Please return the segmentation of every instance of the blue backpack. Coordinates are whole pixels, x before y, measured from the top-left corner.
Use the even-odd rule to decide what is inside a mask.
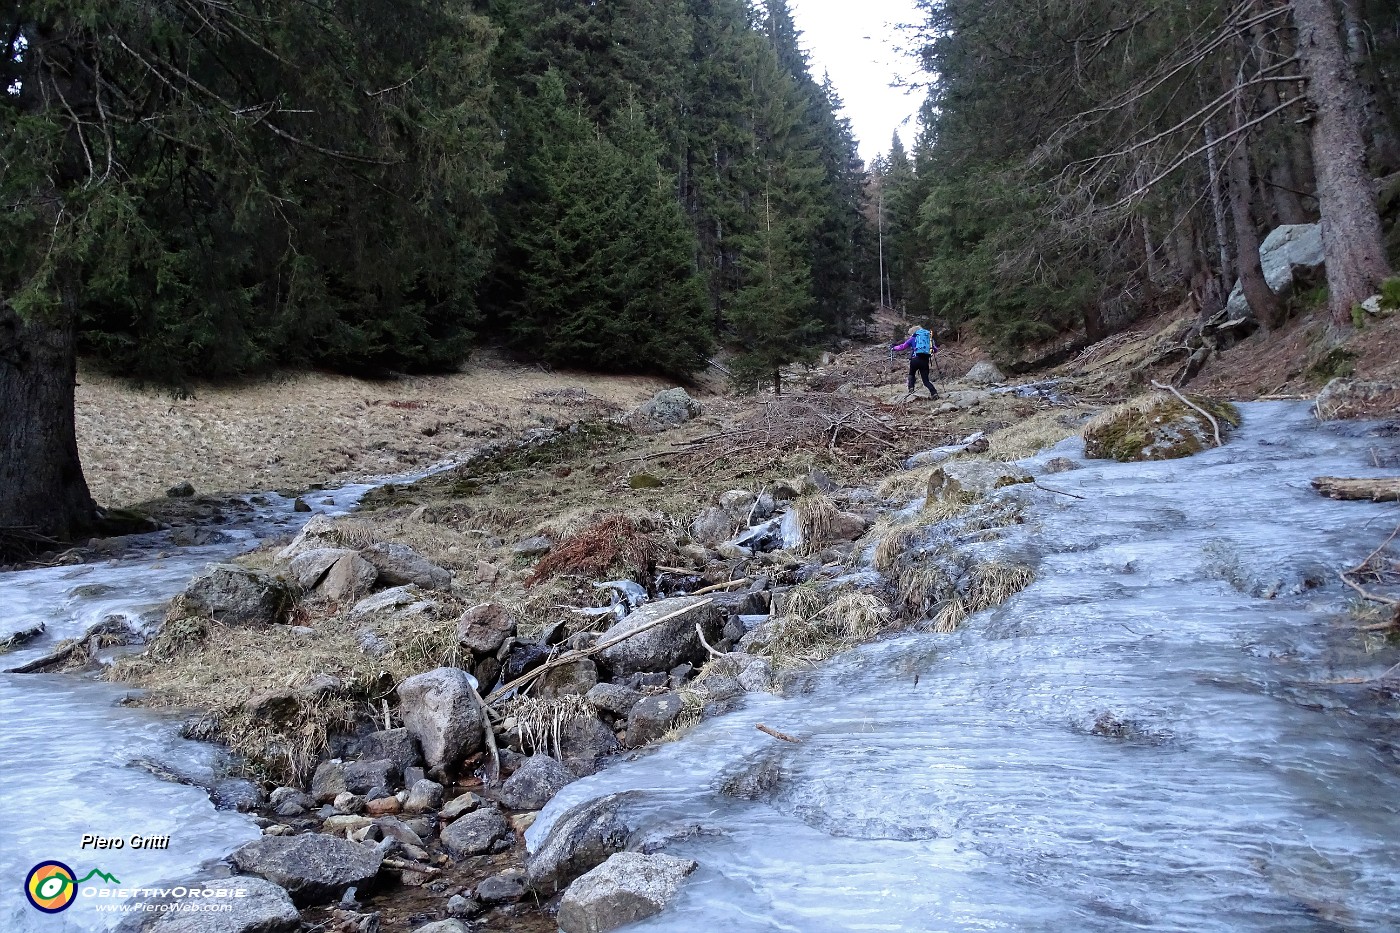
[[[927,329],[920,328],[914,332],[913,338],[914,340],[913,349],[915,354],[930,354],[932,351],[932,335]]]

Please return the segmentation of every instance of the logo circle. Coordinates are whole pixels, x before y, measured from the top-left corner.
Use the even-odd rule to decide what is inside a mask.
[[[34,866],[27,875],[25,883],[25,894],[30,904],[38,910],[47,913],[58,913],[70,907],[77,895],[76,875],[70,867],[59,861],[45,861]]]

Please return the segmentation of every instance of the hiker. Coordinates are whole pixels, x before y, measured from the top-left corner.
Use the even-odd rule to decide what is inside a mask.
[[[894,351],[910,350],[910,362],[908,378],[908,390],[911,394],[915,388],[915,374],[919,374],[925,387],[929,390],[931,398],[938,398],[938,392],[930,380],[930,362],[932,354],[938,352],[938,348],[933,341],[932,334],[925,328],[916,325],[910,328],[908,339],[903,343],[893,347]]]

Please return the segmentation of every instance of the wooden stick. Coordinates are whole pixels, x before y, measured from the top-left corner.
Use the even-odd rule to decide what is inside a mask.
[[[1208,419],[1213,428],[1216,446],[1223,446],[1219,425],[1216,419],[1208,411],[1192,402],[1174,386],[1163,384],[1156,380],[1152,380],[1152,385],[1159,389],[1170,391],[1184,404],[1201,414]]]
[[[411,871],[429,875],[435,875],[440,873],[442,870],[436,867],[424,864],[406,862],[398,859],[390,858],[385,858],[382,863],[384,867],[401,872],[406,871]]]
[[[499,753],[494,734],[494,728],[489,713],[489,708],[476,688],[472,688],[472,696],[477,708],[482,724],[484,737],[491,759],[491,769],[488,776],[488,784],[493,785],[499,782],[501,769]]]
[[[1038,482],[1033,483],[1037,488],[1054,493],[1077,499],[1083,500],[1088,497],[1053,488],[1044,486]]]
[[[710,593],[718,591],[731,589],[736,586],[751,583],[751,579],[747,578],[742,578],[706,587],[696,591],[690,595],[696,596]]]
[[[782,741],[795,744],[800,744],[801,740],[767,726],[764,724],[760,723],[755,726],[757,730],[762,732]]]
[[[574,661],[589,657],[682,615],[710,604],[713,600],[702,601],[675,611],[615,637],[585,649],[580,649],[564,653],[541,666],[499,687],[485,698],[484,703],[488,705],[501,696],[531,682],[548,671]]]
[[[698,621],[695,625],[695,629],[701,643],[710,656],[718,658],[722,653],[713,648],[707,641],[705,637],[700,623]]]

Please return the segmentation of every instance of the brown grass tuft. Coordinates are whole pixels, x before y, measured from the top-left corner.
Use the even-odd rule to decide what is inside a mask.
[[[896,628],[893,614],[875,594],[847,588],[832,593],[813,585],[801,585],[789,594],[785,615],[776,622],[773,633],[760,652],[771,660],[775,669],[785,669],[818,663],[859,645],[870,641]]]
[[[629,515],[613,515],[602,519],[570,536],[557,545],[537,564],[525,585],[532,586],[559,574],[575,574],[597,579],[619,571],[634,575],[642,574],[665,553],[665,548],[657,538],[644,532]]]

